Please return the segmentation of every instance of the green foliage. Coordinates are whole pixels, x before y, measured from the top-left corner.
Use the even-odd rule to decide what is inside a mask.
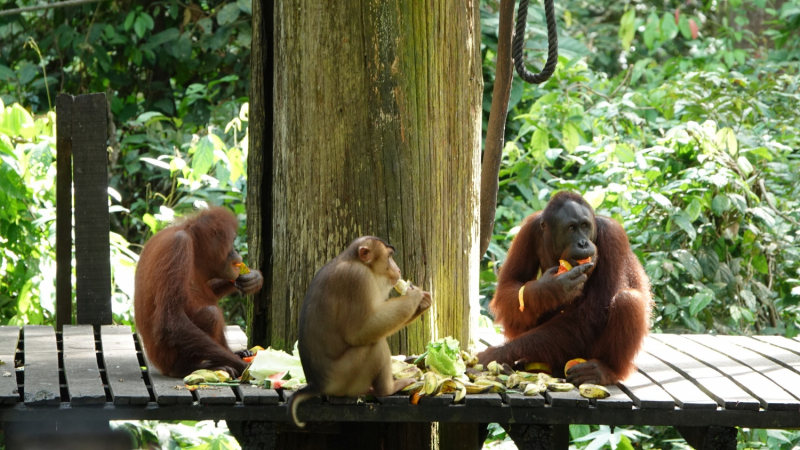
[[[203,421],[199,422],[193,421],[167,422],[149,421],[118,421],[110,423],[112,428],[125,430],[130,433],[134,441],[134,448],[158,448],[198,450],[237,450],[241,448],[237,442],[230,434],[224,422],[218,425],[211,421]]]
[[[248,88],[248,77],[238,78],[240,74],[249,74],[249,50],[252,32],[250,23],[251,1],[203,0],[197,3],[172,0],[133,3],[119,0],[0,17],[0,97],[7,103],[17,101],[30,106],[39,114],[50,110],[48,96],[63,92],[73,94],[107,92],[112,99],[111,110],[117,124],[124,123],[146,111],[158,111],[195,127],[206,126],[219,102],[245,96]],[[39,3],[32,0],[7,1],[4,7],[29,6]],[[195,96],[188,92],[192,85],[206,86],[210,92]],[[212,90],[211,82],[231,76],[236,77]]]

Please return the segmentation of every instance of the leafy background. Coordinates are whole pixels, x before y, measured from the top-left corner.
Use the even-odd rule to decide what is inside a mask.
[[[799,193],[800,163],[800,0],[630,0],[568,0],[556,2],[561,57],[555,74],[545,85],[529,86],[515,78],[511,95],[495,233],[480,274],[484,309],[495,288],[496,274],[522,218],[543,207],[553,192],[566,188],[581,192],[600,213],[621,221],[652,282],[656,305],[653,321],[655,331],[797,336],[800,331]],[[179,215],[202,203],[225,204],[240,216],[240,248],[246,253],[243,202],[246,192],[246,171],[251,1],[139,1],[109,0],[97,3],[0,17],[0,324],[53,323],[54,313],[54,98],[59,93],[106,92],[109,101],[111,238],[115,321],[131,325],[132,278],[138,252],[148,237]],[[193,448],[236,448],[222,426],[189,423],[120,422],[142,446]],[[633,427],[624,429],[581,425],[570,427],[575,448],[686,448],[685,442],[669,427]],[[481,1],[485,124],[488,119],[497,39],[497,0]],[[739,447],[791,449],[800,444],[800,432],[740,429]],[[533,69],[541,66],[547,40],[541,6],[531,6],[526,37],[526,59]],[[233,297],[223,304],[229,322],[243,324],[242,299]],[[500,427],[492,426],[487,448],[513,448]],[[4,0],[0,10],[36,5],[36,0]]]

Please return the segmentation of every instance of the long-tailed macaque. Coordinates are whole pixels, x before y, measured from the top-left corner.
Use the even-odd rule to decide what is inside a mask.
[[[430,294],[410,285],[405,296],[388,299],[390,292],[402,275],[392,256],[395,249],[377,237],[365,236],[356,239],[344,251],[318,271],[308,288],[300,314],[298,348],[308,385],[294,394],[289,402],[289,415],[299,427],[305,426],[297,418],[297,407],[303,401],[316,395],[355,396],[371,393],[377,396],[390,395],[412,383],[413,379],[394,380],[391,369],[390,350],[385,338],[403,328],[422,314],[431,304]]]

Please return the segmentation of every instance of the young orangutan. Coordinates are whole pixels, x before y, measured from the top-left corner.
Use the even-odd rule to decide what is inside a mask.
[[[162,374],[175,377],[182,377],[198,369],[225,370],[233,377],[239,376],[247,364],[228,347],[224,333],[225,325],[222,312],[218,305],[218,300],[238,290],[245,294],[255,293],[261,288],[263,281],[262,272],[255,270],[240,276],[242,258],[234,248],[238,225],[236,217],[226,209],[215,207],[198,213],[156,233],[145,245],[140,257],[135,278],[134,308],[137,331],[149,358]]]
[[[379,238],[368,236],[355,239],[348,248],[318,271],[308,288],[300,314],[298,347],[306,379],[308,384],[293,395],[289,403],[290,418],[299,426],[304,426],[297,418],[297,407],[303,401],[316,395],[357,396],[372,392],[376,397],[389,395],[412,383],[413,379],[394,380],[391,369],[390,350],[385,338],[400,330],[421,315],[431,304],[431,295],[411,285],[405,295],[387,300],[390,292],[402,275],[392,257],[394,249]]]

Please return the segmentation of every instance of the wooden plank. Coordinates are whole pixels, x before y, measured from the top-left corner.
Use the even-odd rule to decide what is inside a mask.
[[[540,394],[528,396],[524,395],[520,393],[506,393],[504,396],[504,400],[509,406],[516,407],[543,407],[545,404],[545,398]]]
[[[232,388],[223,386],[209,386],[205,388],[199,388],[194,391],[200,404],[236,404],[237,398]]]
[[[109,220],[108,203],[107,103],[104,93],[77,96],[73,98],[73,109],[71,117],[74,182],[74,221],[76,273],[76,306],[77,324],[103,325],[112,323],[110,269]]]
[[[783,361],[797,371],[800,371],[799,366],[800,368],[800,342],[780,336],[753,336],[753,338],[758,340],[783,349],[793,353],[789,355]]]
[[[25,325],[23,329],[23,336],[25,345],[24,362],[24,401],[26,405],[59,405],[61,401],[59,376],[58,355],[55,330],[50,326]]]
[[[734,360],[749,367],[772,381],[783,389],[786,393],[786,398],[793,399],[798,399],[797,395],[790,396],[790,394],[797,392],[797,386],[800,386],[800,375],[782,366],[776,364],[772,361],[757,353],[736,345],[729,341],[710,335],[685,335],[685,337],[724,354]]]
[[[425,395],[421,396],[418,404],[422,406],[447,406],[453,403],[454,399],[454,394],[443,394],[436,396],[429,396]]]
[[[118,405],[131,404],[147,404],[150,400],[150,395],[144,382],[143,376],[130,326],[103,325],[101,329],[101,341],[103,353],[103,358],[109,387],[114,403]]]
[[[749,410],[758,410],[761,403],[745,391],[731,380],[717,370],[692,357],[673,348],[659,341],[657,334],[651,334],[645,345],[646,351],[652,355],[656,355],[661,360],[693,382],[705,393],[726,409]]]
[[[17,382],[15,366],[16,351],[18,344],[20,327],[16,326],[0,326],[0,364],[0,395],[0,404],[16,404],[20,399]]]
[[[231,325],[227,326],[226,325],[225,334],[228,345],[231,350],[235,352],[247,349],[247,336],[239,326]]]
[[[183,380],[179,378],[168,377],[162,374],[152,363],[144,351],[143,354],[151,386],[157,403],[161,405],[186,404],[190,404],[194,402],[194,398],[191,391],[177,388],[184,386]]]
[[[671,410],[675,408],[675,403],[673,398],[658,385],[638,371],[632,374],[625,380],[618,384],[619,388],[633,400],[635,406],[644,409],[667,409]]]
[[[760,401],[761,407],[767,410],[782,411],[800,411],[800,401],[792,397],[785,391],[771,380],[753,369],[711,348],[705,346],[686,336],[670,335],[657,335],[659,340],[714,367],[729,377],[736,383]]]
[[[485,406],[491,406],[500,407],[503,403],[503,399],[500,394],[494,393],[489,393],[487,394],[478,394],[466,395],[464,399],[465,405],[470,407]]]
[[[244,404],[259,404],[278,405],[280,398],[276,390],[272,389],[265,389],[253,384],[245,383],[237,387],[239,395]]]
[[[63,328],[63,344],[62,349],[64,370],[69,400],[72,405],[102,404],[106,402],[106,395],[100,370],[98,366],[93,325],[81,325],[77,326],[65,324]]]
[[[328,400],[330,404],[337,405],[348,405],[365,404],[365,396],[351,397],[345,397],[331,396]]]
[[[383,405],[410,405],[410,395],[390,395],[392,396],[376,397],[378,402]]]
[[[70,324],[72,319],[72,287],[71,283],[72,269],[72,139],[73,96],[65,94],[58,94],[57,99],[57,118],[56,197],[56,310],[57,330],[61,331],[64,324]]]
[[[690,381],[661,361],[647,353],[643,352],[637,356],[636,363],[640,371],[659,385],[673,397],[678,405],[684,409],[706,409],[715,410],[718,404]]]
[[[609,391],[611,395],[610,397],[603,399],[591,399],[590,403],[598,408],[609,409],[631,409],[634,403],[632,399],[616,385],[605,386]]]
[[[565,408],[563,407],[576,408],[588,408],[590,404],[589,399],[581,396],[576,388],[575,388],[568,392],[557,392],[547,391],[543,394],[547,402],[553,407]]]
[[[779,364],[792,370],[797,373],[800,373],[800,355],[781,347],[776,346],[769,343],[744,336],[718,336],[718,338],[731,342],[739,346],[756,352]],[[792,392],[798,392],[797,387]]]

